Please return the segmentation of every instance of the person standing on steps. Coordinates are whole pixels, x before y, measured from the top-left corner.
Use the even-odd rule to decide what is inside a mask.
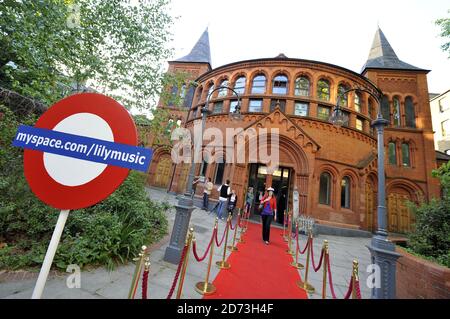
[[[272,219],[276,220],[277,208],[276,204],[276,199],[274,195],[274,190],[271,186],[267,190],[268,194],[261,199],[261,203],[263,207],[261,212],[262,222],[262,235],[264,243],[267,245],[269,244],[270,234],[270,230]]]
[[[209,178],[206,178],[205,181],[204,185],[203,200],[203,205],[202,209],[204,210],[208,210],[209,202],[209,195],[210,195],[213,188],[213,185]]]
[[[225,218],[223,217],[222,216],[222,212],[227,201],[231,193],[230,190],[230,185],[229,187],[230,181],[226,179],[226,183],[222,185],[218,188],[219,194],[219,205],[217,206],[218,218],[223,220]]]

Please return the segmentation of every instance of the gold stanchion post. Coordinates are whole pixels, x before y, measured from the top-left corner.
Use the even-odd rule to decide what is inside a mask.
[[[324,240],[323,249],[324,249],[323,270],[323,276],[322,295],[322,299],[326,299],[326,293],[327,275],[327,271],[328,253],[329,253],[328,248],[328,241],[326,240]]]
[[[298,239],[297,237],[296,244],[295,259],[296,260],[291,263],[292,266],[298,269],[304,269],[304,265],[298,262],[299,251],[300,249],[298,243]],[[296,232],[298,235],[298,226],[299,228],[298,222],[296,222]]]
[[[186,253],[183,263],[180,276],[176,298],[176,299],[180,299],[182,291],[185,278],[186,271],[189,258],[190,249],[194,235],[194,229],[190,227],[186,241],[187,250]]]
[[[310,293],[314,293],[315,289],[312,285],[308,283],[309,263],[310,259],[311,245],[313,244],[312,239],[312,231],[310,227],[309,231],[308,244],[307,252],[306,265],[305,276],[304,281],[300,280],[297,282],[297,286],[302,289],[305,290]]]
[[[237,231],[238,225],[237,223],[234,230],[233,241],[231,246],[227,246],[228,249],[233,252],[238,251],[238,250],[237,246],[235,246]],[[240,217],[240,211],[239,209],[238,216],[237,220],[239,221]],[[230,220],[230,224],[231,226],[231,222]]]
[[[139,253],[139,257],[132,259],[137,262],[136,267],[134,272],[130,289],[128,296],[128,299],[134,299],[140,276],[144,264],[144,260],[146,253],[147,246],[142,246],[141,248],[141,252]]]
[[[291,217],[292,219],[292,213],[290,212],[288,212],[289,219],[288,232],[288,237],[287,235],[288,241],[287,239],[288,245],[288,249],[285,251],[289,254],[293,255],[295,253],[292,250],[292,222]]]
[[[209,279],[212,261],[215,243],[214,245],[214,239],[212,239],[213,241],[211,244],[210,250],[210,254],[207,271],[205,281],[203,282],[198,282],[195,286],[196,291],[201,294],[204,295],[209,295],[213,294],[216,290],[216,287],[211,283],[209,283]],[[216,218],[213,232],[217,232],[218,219],[219,218]]]
[[[229,230],[232,217],[232,215],[230,212],[229,215],[227,219],[226,227],[225,240],[222,259],[221,261],[216,262],[216,265],[221,269],[228,269],[231,267],[230,263],[229,263],[225,260],[226,256],[227,245],[228,241]]]
[[[358,269],[359,265],[357,260],[353,260],[352,280],[352,299],[357,299],[357,297],[355,287],[355,281],[359,280],[358,276]]]
[[[241,227],[240,228],[240,233],[238,243],[245,243],[245,241],[243,237],[244,231],[243,232],[243,227]],[[245,221],[245,212],[241,217],[237,224],[239,228],[239,224],[243,224],[241,225],[244,226],[243,225]],[[244,221],[242,221],[242,219],[244,216]]]

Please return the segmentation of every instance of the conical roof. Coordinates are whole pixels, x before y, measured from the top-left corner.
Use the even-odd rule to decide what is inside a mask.
[[[208,63],[211,67],[211,59],[209,39],[208,29],[207,27],[201,36],[188,55],[185,56],[174,61],[177,62],[189,62],[204,63]]]
[[[422,69],[401,61],[398,57],[382,31],[379,27],[375,34],[371,50],[367,61],[363,67],[361,73],[364,73],[365,70],[370,68],[379,69],[387,69],[410,70],[417,70],[426,71]]]

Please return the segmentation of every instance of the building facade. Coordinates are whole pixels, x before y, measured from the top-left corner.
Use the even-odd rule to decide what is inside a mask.
[[[433,130],[435,131],[435,149],[441,152],[446,153],[450,155],[450,90],[433,97],[430,101],[430,105],[431,109],[432,117]]]
[[[406,205],[407,200],[418,202],[439,196],[439,184],[430,174],[436,167],[433,133],[427,84],[427,71],[400,61],[383,33],[378,28],[367,62],[360,73],[327,63],[286,57],[282,54],[276,57],[235,62],[211,70],[209,40],[206,30],[190,54],[178,60],[169,62],[169,72],[177,69],[190,72],[198,83],[184,108],[173,113],[191,131],[196,120],[201,118],[200,110],[205,104],[208,93],[219,86],[230,86],[240,95],[242,120],[236,121],[229,116],[237,104],[236,95],[229,90],[219,90],[210,95],[209,114],[206,121],[206,128],[219,128],[225,137],[227,128],[242,129],[244,133],[252,129],[277,129],[280,163],[275,171],[269,172],[263,158],[252,160],[255,151],[250,136],[245,137],[245,163],[226,162],[227,152],[236,152],[236,148],[225,147],[210,154],[215,162],[196,164],[196,175],[208,176],[216,186],[211,197],[218,198],[217,187],[227,179],[231,180],[231,187],[237,192],[239,200],[238,207],[242,207],[246,190],[250,185],[258,192],[274,186],[280,211],[287,207],[292,210],[292,193],[295,186],[299,190],[300,213],[314,217],[317,222],[325,225],[373,231],[376,227],[377,165],[377,140],[370,123],[377,116],[378,102],[368,93],[354,91],[343,95],[346,89],[359,87],[375,93],[382,91],[381,113],[390,123],[385,131],[386,169],[386,186],[389,232],[408,232],[415,218]],[[178,193],[184,192],[190,163],[173,164],[168,147],[155,147],[155,155],[150,168],[149,184]],[[340,95],[340,103],[349,120],[340,127],[332,125],[328,119]],[[201,186],[195,196],[202,196]],[[204,139],[204,148],[210,141]],[[239,142],[235,136],[234,145]]]

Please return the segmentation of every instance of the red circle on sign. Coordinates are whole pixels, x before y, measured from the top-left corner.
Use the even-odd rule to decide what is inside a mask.
[[[44,165],[44,153],[40,151],[25,149],[24,154],[24,172],[31,189],[38,198],[50,206],[60,209],[79,209],[91,206],[108,197],[125,179],[128,175],[130,169],[108,165],[100,175],[85,184],[77,186],[66,186],[55,181],[48,173]],[[52,129],[60,122],[66,118],[78,113],[90,113],[101,117],[110,127],[113,134],[114,142],[137,146],[137,131],[133,119],[125,108],[113,99],[97,93],[82,93],[65,98],[51,106],[36,122],[35,127],[48,129]]]

